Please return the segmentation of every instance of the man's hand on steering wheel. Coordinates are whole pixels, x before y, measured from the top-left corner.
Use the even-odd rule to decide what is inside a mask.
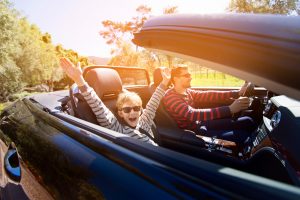
[[[233,102],[229,107],[232,115],[232,117],[235,121],[240,116],[242,112],[246,110],[251,106],[253,99],[254,84],[251,83],[246,81],[244,85],[242,87],[239,92],[240,97]]]
[[[240,97],[234,101],[229,107],[229,108],[231,112],[231,114],[235,114],[240,112],[241,111],[248,109],[248,108],[250,104],[250,99],[247,97]]]

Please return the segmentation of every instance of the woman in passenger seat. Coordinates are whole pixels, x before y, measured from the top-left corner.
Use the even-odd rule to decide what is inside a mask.
[[[90,87],[84,79],[83,76],[82,70],[79,62],[76,67],[69,59],[65,58],[60,58],[60,65],[65,72],[78,86],[83,96],[89,105],[96,116],[98,123],[102,126],[140,140],[148,143],[155,144],[155,142],[151,139],[144,133],[148,133],[153,136],[151,128],[154,124],[155,113],[159,105],[160,101],[164,95],[171,76],[168,68],[161,68],[161,72],[163,79],[162,81],[153,94],[146,106],[146,109],[142,110],[142,101],[139,95],[133,92],[124,92],[119,94],[116,105],[118,112],[118,118],[108,109],[97,95],[92,87]]]

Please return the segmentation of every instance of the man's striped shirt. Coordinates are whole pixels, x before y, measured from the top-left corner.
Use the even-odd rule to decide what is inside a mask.
[[[201,109],[197,109],[196,106],[198,106],[205,102],[211,102],[216,101],[214,102],[225,100],[231,98],[238,98],[238,91],[200,91],[191,89],[187,89],[185,95],[177,93],[173,88],[167,91],[163,99],[163,103],[166,109],[169,113],[175,120],[177,123],[179,128],[192,130],[196,131],[196,121],[200,122],[210,120],[223,118],[227,117],[231,117],[231,113],[229,107],[225,106],[213,108]]]

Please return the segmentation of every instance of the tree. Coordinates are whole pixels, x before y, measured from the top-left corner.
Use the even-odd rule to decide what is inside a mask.
[[[299,15],[300,13],[299,4],[300,4],[299,0],[231,0],[228,9],[230,11],[241,13],[262,13],[281,14],[288,15],[296,13]]]
[[[60,44],[56,46],[55,47],[56,57],[58,58],[65,57],[72,61],[74,63],[78,63],[79,61],[82,67],[89,65],[90,65],[87,58],[79,55],[79,54],[71,49],[66,49]],[[56,68],[52,75],[63,73],[62,78],[58,80],[54,80],[53,83],[53,87],[59,88],[59,89],[63,88],[68,85],[70,85],[69,86],[73,84],[73,82],[68,76],[64,74],[60,68]]]
[[[139,53],[138,59],[138,63],[137,65],[146,68],[148,72],[152,72],[154,71],[156,67],[160,66],[159,61],[159,59],[156,54],[150,51],[144,49],[140,52]]]
[[[53,87],[53,83],[59,81],[63,76],[63,72],[59,66],[59,58],[63,56],[70,58],[74,63],[81,62],[83,66],[88,65],[88,60],[72,50],[67,50],[61,47],[54,46],[52,43],[52,39],[50,33],[42,33],[37,26],[28,22],[26,18],[21,16],[12,6],[9,2],[9,0],[1,0],[0,3],[0,85],[0,101],[6,101],[10,95],[21,90],[25,86],[34,86],[40,84],[48,84],[50,89]]]
[[[0,85],[1,83],[0,92],[0,101],[6,101],[9,95],[14,92],[20,89],[22,84],[19,80],[20,74],[20,70],[16,64],[13,58],[19,54],[20,50],[18,47],[18,40],[17,27],[18,29],[17,22],[17,15],[16,11],[12,9],[10,3],[6,0],[2,0],[0,3]]]
[[[133,33],[139,30],[143,25],[145,21],[149,18],[151,10],[152,9],[148,7],[143,5],[138,7],[136,10],[139,14],[138,16],[132,18],[131,21],[123,22],[116,22],[109,20],[102,21],[102,26],[103,24],[104,30],[100,31],[100,35],[106,40],[106,43],[112,46],[111,54],[114,55],[118,55],[123,48],[123,45],[130,42],[133,37]]]
[[[20,68],[22,72],[22,80],[29,85],[34,85],[43,83],[45,79],[46,80],[50,79],[53,68],[58,67],[58,59],[56,58],[54,48],[51,43],[51,36],[48,34],[43,35],[37,26],[31,24],[25,19],[27,18],[23,18],[19,20],[19,37],[20,35],[19,45],[22,50],[21,54],[16,58],[16,63]]]
[[[124,43],[120,44],[120,53],[112,58],[110,62],[109,63],[110,65],[125,66],[135,66],[137,65],[138,57],[138,53],[134,51],[131,44],[127,42],[122,42]]]
[[[110,20],[106,20],[102,22],[104,29],[103,31],[100,31],[100,35],[105,39],[107,44],[112,46],[111,54],[114,56],[110,62],[111,65],[134,65],[143,66],[151,71],[152,71],[158,66],[162,64],[162,60],[167,61],[166,66],[171,66],[174,58],[170,56],[160,55],[153,52],[148,52],[143,49],[140,52],[133,50],[138,48],[131,42],[134,32],[139,31],[144,24],[147,19],[151,16],[152,9],[145,5],[140,5],[136,10],[138,14],[137,16],[131,18],[131,20],[126,22],[115,22]],[[166,14],[177,13],[177,7],[164,8],[163,13]]]
[[[27,85],[32,86],[40,84],[47,84],[51,92],[55,86],[54,84],[59,83],[61,79],[65,79],[62,82],[69,86],[72,82],[66,78],[63,72],[59,66],[59,57],[66,57],[70,59],[73,63],[81,62],[82,66],[88,65],[87,58],[79,56],[78,53],[70,49],[68,50],[64,49],[61,45],[55,46],[52,43],[52,39],[50,33],[42,33],[38,27],[29,23],[26,18],[21,18],[19,21],[19,34],[20,36],[19,45],[22,50],[21,54],[16,58],[17,65],[19,66],[22,72],[22,79]]]
[[[44,33],[46,34],[43,34],[40,40],[41,40],[40,49],[41,47],[40,64],[40,65],[43,71],[41,78],[41,82],[45,83],[49,86],[49,90],[53,92],[53,85],[54,81],[58,81],[63,78],[63,71],[60,69],[59,64],[59,59],[56,54],[55,48],[52,44],[52,42],[51,35],[48,33]]]
[[[178,7],[176,6],[173,6],[163,9],[163,14],[173,14],[178,12],[177,8],[178,10]]]

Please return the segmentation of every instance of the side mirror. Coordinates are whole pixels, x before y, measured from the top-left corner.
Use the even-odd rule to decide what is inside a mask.
[[[16,182],[20,182],[21,178],[21,169],[18,154],[14,143],[11,143],[9,146],[7,151],[4,157],[4,165],[5,171],[8,177],[12,180]]]

